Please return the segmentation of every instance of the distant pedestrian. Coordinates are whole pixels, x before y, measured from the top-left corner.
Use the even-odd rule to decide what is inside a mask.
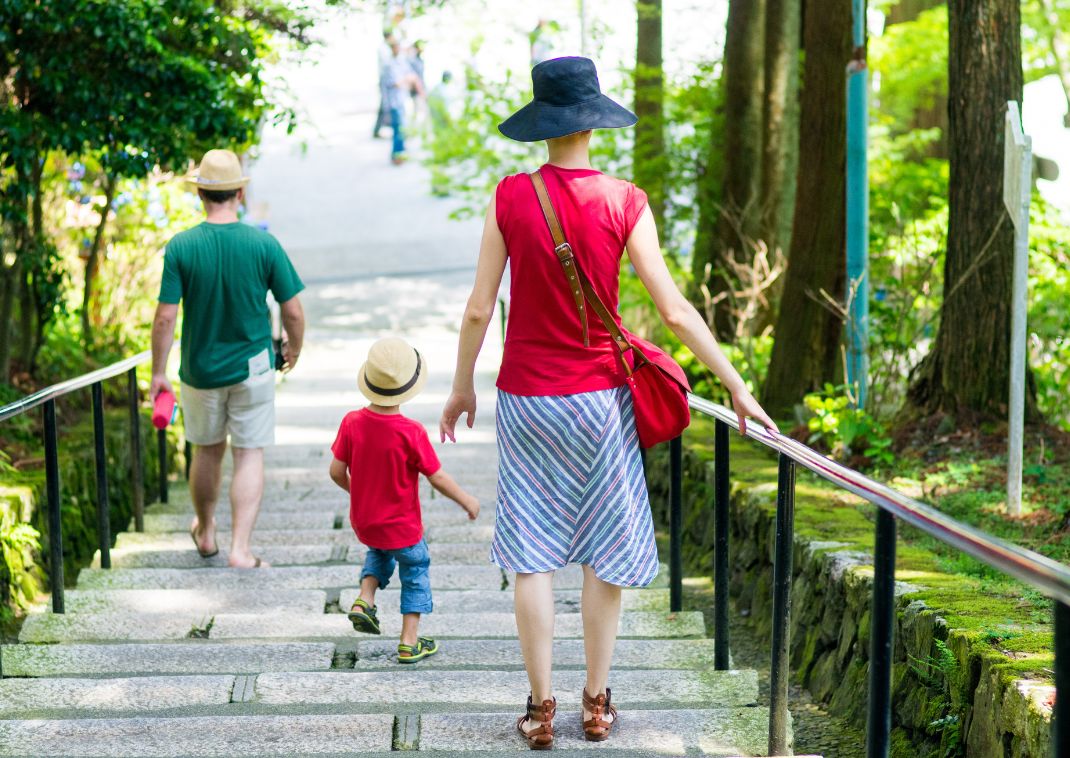
[[[383,31],[383,39],[378,52],[378,71],[380,96],[379,105],[372,135],[374,139],[379,139],[382,128],[389,124],[390,118],[389,108],[387,106],[387,94],[383,86],[383,75],[392,55],[391,45],[395,37],[392,31],[388,29]]]
[[[347,614],[356,630],[374,634],[381,633],[375,598],[378,589],[386,588],[397,566],[401,585],[402,632],[398,648],[398,663],[414,663],[439,651],[435,640],[417,635],[421,615],[433,612],[433,602],[429,575],[430,553],[423,535],[418,478],[423,474],[437,491],[458,503],[473,521],[479,514],[479,501],[462,489],[442,468],[423,425],[402,415],[400,406],[420,393],[429,374],[421,355],[402,339],[390,338],[375,342],[358,374],[358,387],[371,403],[366,408],[348,413],[343,419],[332,448],[331,479],[350,494],[350,523],[367,551],[361,575],[360,594]]]
[[[167,245],[159,301],[152,328],[152,398],[172,388],[166,372],[180,302],[183,308],[180,378],[185,437],[194,447],[189,479],[195,514],[190,533],[202,558],[217,554],[215,512],[221,484],[221,467],[229,435],[234,467],[230,490],[232,521],[229,566],[243,568],[267,566],[250,550],[250,539],[263,496],[264,448],[275,443],[274,369],[279,359],[286,370],[294,368],[302,347],[305,320],[298,294],[304,286],[282,247],[272,235],[237,220],[247,182],[237,156],[229,150],[210,150],[205,154],[192,181],[206,211],[206,221],[173,237]],[[267,295],[269,291],[280,306],[285,336],[279,357],[274,354]]]
[[[422,95],[423,89],[410,64],[408,56],[404,54],[401,44],[396,38],[391,43],[391,55],[383,71],[380,82],[385,104],[390,114],[390,121],[393,132],[391,159],[395,165],[400,165],[405,159],[404,125],[406,103],[410,91],[414,88]]]
[[[510,319],[497,384],[498,496],[491,562],[515,573],[515,616],[530,688],[526,709],[516,726],[534,750],[553,746],[556,701],[551,690],[554,616],[553,572],[570,563],[582,564],[584,579],[581,608],[587,669],[581,708],[584,737],[593,742],[608,738],[617,718],[608,683],[620,612],[622,587],[647,586],[658,573],[658,558],[628,376],[635,359],[614,335],[626,343],[617,311],[621,260],[624,250],[664,321],[699,360],[712,369],[729,392],[743,431],[748,416],[776,429],[724,355],[703,318],[678,289],[665,262],[645,193],[633,184],[604,175],[590,165],[589,143],[593,129],[632,126],[636,116],[601,93],[594,63],[587,58],[557,58],[532,69],[534,100],[498,126],[503,135],[521,142],[547,141],[549,161],[536,173],[504,177],[489,204],[474,285],[461,325],[456,376],[440,422],[440,438],[453,440],[462,413],[471,428],[476,410],[474,364],[493,314],[507,259],[510,267]],[[572,246],[573,258],[559,257],[540,202],[538,188],[543,185]]]

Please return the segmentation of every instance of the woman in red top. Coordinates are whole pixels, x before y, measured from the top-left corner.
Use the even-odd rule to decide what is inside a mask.
[[[487,211],[475,284],[462,322],[454,386],[440,421],[440,436],[455,441],[455,426],[463,413],[470,428],[475,416],[474,365],[493,313],[506,262],[510,261],[510,316],[498,382],[497,423],[499,479],[492,562],[515,573],[515,610],[520,642],[531,687],[527,710],[516,725],[533,749],[551,748],[556,701],[551,692],[553,617],[552,571],[574,561],[584,567],[582,607],[587,671],[581,718],[587,740],[606,740],[616,716],[607,684],[621,606],[621,587],[648,585],[657,571],[658,562],[631,401],[620,359],[606,328],[594,314],[583,320],[559,261],[530,176],[522,174],[503,178]],[[588,149],[592,129],[631,126],[637,117],[601,94],[593,62],[585,58],[558,58],[532,68],[534,100],[500,125],[503,135],[522,141],[547,140],[549,159],[539,172],[579,266],[617,321],[620,262],[624,249],[666,324],[728,388],[743,430],[748,416],[776,429],[725,357],[702,317],[678,290],[664,262],[646,194],[632,184],[603,175],[591,166]]]

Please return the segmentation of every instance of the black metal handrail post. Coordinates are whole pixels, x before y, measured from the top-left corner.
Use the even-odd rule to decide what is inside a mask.
[[[1053,758],[1062,758],[1070,754],[1070,605],[1057,601],[1054,605],[1054,623],[1055,683],[1057,695],[1054,705],[1052,730],[1053,742]]]
[[[896,523],[893,515],[879,508],[876,515],[873,588],[871,615],[869,687],[867,737],[867,758],[887,758],[890,752],[891,724],[891,685],[895,619],[895,583]]]
[[[789,753],[788,727],[788,657],[790,641],[790,596],[793,566],[795,464],[789,456],[779,455],[773,590],[772,652],[770,678],[770,703],[768,748],[770,756],[785,755]]]
[[[730,666],[729,595],[729,515],[730,501],[729,460],[729,427],[719,419],[715,424],[715,492],[714,521],[715,544],[714,557],[714,586],[715,670],[728,670]]]
[[[168,447],[166,429],[158,429],[157,434],[158,462],[158,470],[159,503],[168,503],[168,467],[167,463]]]
[[[107,478],[107,461],[104,425],[103,395],[101,382],[96,382],[91,387],[93,418],[95,474],[97,495],[97,527],[101,569],[111,569],[110,552],[110,509]]]
[[[144,532],[144,475],[142,461],[139,406],[140,402],[137,380],[136,368],[130,368],[127,374],[127,382],[130,423],[130,452],[132,483],[133,509],[135,528],[137,532]]]
[[[49,399],[43,404],[44,428],[43,433],[44,439],[46,470],[46,495],[48,511],[50,554],[50,574],[52,589],[52,613],[60,614],[64,613],[64,585],[63,550],[60,493],[60,483],[55,405],[54,399]]]
[[[670,611],[675,613],[682,611],[682,437],[676,437],[670,441],[670,607]]]

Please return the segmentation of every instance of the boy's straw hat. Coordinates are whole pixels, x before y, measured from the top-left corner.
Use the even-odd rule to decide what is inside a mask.
[[[195,174],[187,177],[186,181],[203,190],[226,191],[239,189],[246,186],[251,178],[243,175],[242,168],[237,155],[233,151],[222,149],[211,149],[204,154]]]
[[[378,341],[370,348],[367,360],[360,370],[358,380],[360,390],[373,403],[384,406],[397,406],[416,396],[423,388],[428,377],[427,367],[420,354],[405,341],[399,338],[387,338]]]

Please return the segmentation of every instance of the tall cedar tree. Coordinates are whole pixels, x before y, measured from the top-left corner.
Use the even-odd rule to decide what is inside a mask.
[[[800,140],[794,218],[787,271],[775,331],[776,336],[762,400],[769,413],[785,414],[807,394],[833,379],[839,367],[839,345],[843,320],[830,309],[826,296],[842,301],[845,287],[845,197],[846,67],[851,55],[851,0],[807,0],[803,20],[803,44],[805,52],[801,98]]]
[[[749,241],[758,238],[761,206],[760,189],[763,144],[764,36],[764,0],[731,0],[729,5],[722,82],[725,111],[723,149],[724,172],[718,207],[701,207],[693,264],[696,282],[705,282],[713,295],[732,290],[735,284],[729,260],[744,261],[750,256]],[[715,310],[712,325],[719,339],[728,340],[734,337],[735,327],[730,298],[722,298]],[[711,264],[711,277],[706,281],[706,264]]]
[[[795,180],[798,158],[798,89],[801,24],[801,0],[767,0],[766,15],[763,117],[764,122],[761,185],[762,197],[760,234],[770,251],[780,248],[787,255],[791,232],[795,193]]]
[[[662,37],[662,0],[637,0],[637,49],[635,79],[635,110],[638,120],[635,130],[634,165],[633,177],[636,184],[646,191],[651,209],[659,228],[663,225],[665,209],[665,184],[666,164],[664,126],[664,87]]]
[[[940,324],[931,352],[916,369],[907,399],[916,414],[949,413],[959,425],[973,424],[979,418],[1005,417],[1009,384],[1010,332],[1014,231],[1002,199],[1004,127],[1007,100],[1021,102],[1023,87],[1019,0],[949,0],[949,140],[950,152],[949,219]],[[1030,381],[1026,399],[1027,417],[1036,418],[1035,391]]]

